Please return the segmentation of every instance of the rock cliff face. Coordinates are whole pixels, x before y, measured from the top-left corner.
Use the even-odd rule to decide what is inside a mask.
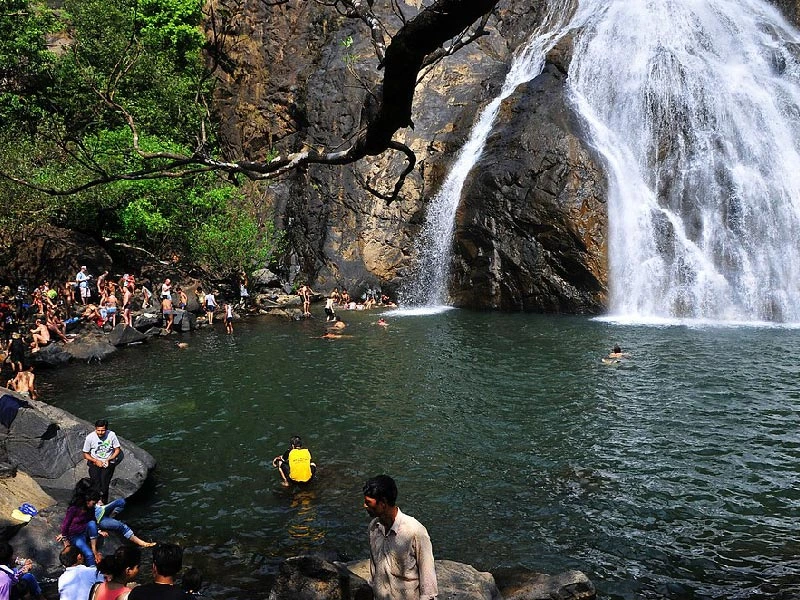
[[[571,49],[567,43],[552,54],[542,75],[520,89],[506,101],[481,161],[468,180],[458,214],[450,294],[454,304],[466,307],[552,312],[595,313],[604,310],[607,288],[605,177],[564,97],[564,80]],[[422,78],[416,93],[412,118],[415,126],[395,136],[415,151],[418,161],[398,200],[389,204],[366,191],[366,186],[388,193],[405,163],[402,156],[389,153],[346,167],[314,167],[276,182],[248,186],[248,196],[287,232],[291,251],[289,275],[309,282],[318,290],[346,287],[356,298],[367,285],[395,293],[415,270],[415,245],[426,209],[466,139],[477,113],[498,94],[513,52],[541,21],[545,1],[509,0],[499,4],[487,27],[488,35],[435,66]],[[263,160],[271,150],[300,150],[306,147],[342,148],[359,128],[381,76],[364,25],[343,17],[319,3],[294,0],[275,6],[256,0],[215,0],[216,12],[224,17],[225,50],[220,62],[222,78],[214,106],[222,122],[221,134],[229,155]],[[389,2],[375,1],[372,7],[394,30],[401,25]],[[791,19],[797,15],[797,1],[775,0]],[[413,17],[418,1],[396,2],[408,18]]]

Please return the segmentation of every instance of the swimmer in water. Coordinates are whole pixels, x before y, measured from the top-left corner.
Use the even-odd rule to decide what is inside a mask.
[[[623,352],[619,345],[615,345],[612,350],[608,355],[607,358],[612,359],[630,358],[630,354]]]

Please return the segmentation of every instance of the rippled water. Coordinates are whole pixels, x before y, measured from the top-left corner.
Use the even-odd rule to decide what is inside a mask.
[[[384,471],[396,477],[400,488],[399,505],[428,526],[437,558],[470,563],[482,570],[527,568],[550,573],[576,567],[589,574],[604,598],[800,598],[800,474],[799,331],[776,328],[624,325],[582,318],[487,314],[453,310],[434,315],[388,316],[388,331],[373,325],[378,313],[348,313],[350,339],[321,340],[322,322],[289,323],[261,320],[238,325],[233,337],[218,331],[193,334],[185,351],[162,339],[127,350],[108,363],[43,374],[46,399],[88,420],[107,415],[115,431],[151,452],[159,462],[154,483],[126,518],[143,537],[177,540],[187,547],[187,563],[202,567],[211,583],[211,598],[258,598],[282,558],[310,551],[339,553],[351,560],[368,556],[361,488],[364,478]],[[295,433],[303,435],[320,467],[319,481],[306,491],[284,490],[269,463]],[[603,365],[599,359],[615,342],[632,352],[633,359],[621,367]]]

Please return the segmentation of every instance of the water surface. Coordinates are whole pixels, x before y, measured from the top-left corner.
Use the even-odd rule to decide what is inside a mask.
[[[175,336],[123,351],[107,363],[42,374],[45,399],[88,420],[108,416],[115,431],[151,452],[159,463],[152,486],[126,516],[141,537],[177,541],[187,548],[187,562],[205,570],[212,599],[258,597],[283,558],[306,552],[326,552],[354,560],[367,557],[366,522],[360,490],[365,478],[386,471],[399,481],[401,507],[428,526],[437,558],[469,563],[484,571],[524,568],[553,573],[576,567],[590,575],[603,598],[787,598],[799,596],[800,430],[796,329],[622,324],[582,318],[489,314],[453,310],[431,315],[387,315],[389,330],[374,326],[378,313],[345,313],[350,338],[319,340],[324,323],[257,320],[239,324],[231,337],[219,329],[181,337],[190,347],[178,350]],[[269,463],[295,433],[304,437],[320,467],[319,480],[307,490],[284,490]],[[621,367],[605,366],[598,359],[616,342],[634,355]]]

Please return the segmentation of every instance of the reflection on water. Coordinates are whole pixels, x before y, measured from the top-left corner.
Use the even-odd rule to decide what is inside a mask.
[[[201,567],[212,581],[211,598],[245,598],[261,592],[283,558],[307,552],[323,552],[354,560],[368,555],[361,487],[366,478],[384,471],[398,478],[401,507],[427,525],[438,558],[470,563],[482,570],[526,568],[549,573],[578,567],[592,577],[604,598],[787,598],[800,596],[797,517],[800,512],[800,400],[797,331],[791,329],[622,324],[578,318],[486,314],[452,310],[429,316],[387,315],[389,328],[376,327],[377,313],[346,313],[351,339],[319,340],[324,323],[255,321],[239,325],[232,337],[219,331],[191,334],[186,351],[160,339],[127,351],[106,364],[44,374],[46,398],[86,419],[108,416],[116,432],[152,452],[159,464],[151,491],[129,509],[128,521],[147,538],[176,540],[187,547],[188,562]],[[282,489],[270,462],[296,433],[303,437],[321,471],[309,489]],[[604,365],[599,359],[617,342],[634,356],[624,369]]]
[[[316,508],[316,494],[310,489],[305,488],[294,491],[290,507],[293,513],[287,525],[287,533],[298,543],[298,547],[302,547],[304,542],[308,542],[305,552],[313,551],[324,539],[326,532],[320,525]]]

